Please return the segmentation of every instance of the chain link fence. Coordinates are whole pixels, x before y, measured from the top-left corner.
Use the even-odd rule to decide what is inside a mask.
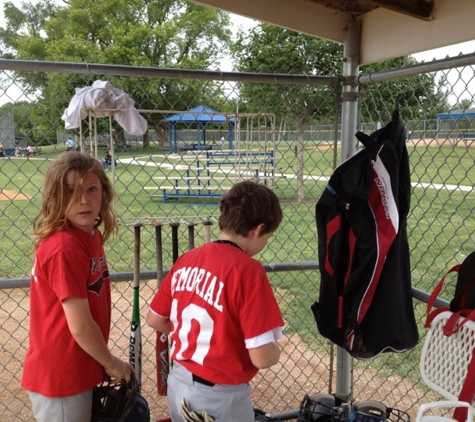
[[[284,222],[258,257],[265,265],[287,323],[280,364],[262,372],[252,381],[254,406],[272,413],[296,409],[306,394],[334,391],[337,372],[335,347],[318,334],[310,307],[319,295],[315,206],[334,167],[340,162],[341,86],[337,77],[313,78],[293,76],[245,77],[239,73],[193,72],[113,66],[28,62],[0,61],[0,138],[5,148],[5,157],[0,158],[0,268],[1,397],[0,406],[3,421],[32,421],[30,402],[20,386],[22,363],[28,345],[29,273],[32,264],[30,226],[40,207],[43,178],[48,163],[67,148],[65,142],[71,135],[76,146],[104,161],[107,151],[114,152],[108,170],[117,194],[116,207],[120,220],[120,233],[106,247],[113,288],[113,324],[110,346],[116,355],[128,359],[128,339],[133,297],[134,222],[142,223],[140,257],[142,322],[157,286],[156,225],[161,222],[164,272],[171,267],[174,255],[218,237],[219,198],[237,180],[250,179],[271,185],[283,203]],[[470,113],[444,119],[437,114],[455,110],[460,103],[472,105],[474,90],[461,76],[464,69],[473,72],[472,63],[406,76],[401,68],[390,78],[361,78],[358,128],[368,133],[386,124],[399,97],[401,112],[407,128],[413,190],[408,228],[414,289],[430,293],[442,274],[472,251],[475,220],[472,214],[475,127]],[[420,403],[435,399],[420,379],[418,365],[421,345],[408,352],[399,354],[388,353],[367,361],[355,361],[352,370],[352,398],[357,401],[373,399],[408,412],[413,418]],[[62,116],[78,88],[90,86],[97,80],[105,80],[134,99],[136,111],[147,120],[148,131],[142,136],[130,135],[113,117],[97,117],[88,112],[77,129],[66,130]],[[143,326],[143,393],[151,408],[153,421],[168,415],[166,398],[156,395],[155,333]],[[425,304],[417,299],[414,304],[422,340],[424,336]],[[50,81],[56,92],[38,92],[35,82],[38,78]],[[177,227],[178,243],[172,241],[172,227]],[[311,94],[312,104],[301,100]]]

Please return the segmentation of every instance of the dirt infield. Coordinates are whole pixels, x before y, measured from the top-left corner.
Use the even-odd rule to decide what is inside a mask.
[[[1,189],[0,189],[0,201],[22,200],[28,200],[31,198],[28,196],[11,190]]]
[[[329,351],[314,352],[298,334],[288,333],[279,343],[282,348],[282,355],[279,363],[273,368],[260,371],[252,382],[252,398],[254,406],[272,413],[297,409],[305,395],[332,390],[331,386],[335,381],[336,362],[332,362]],[[28,343],[28,325],[29,289],[18,288],[0,291],[0,339],[0,358],[3,364],[0,374],[2,400],[0,401],[1,422],[26,421],[32,420],[29,400],[27,394],[20,386],[22,364]],[[422,389],[392,372],[383,381],[377,370],[367,367],[356,366],[353,371],[354,396],[358,401],[371,399],[409,411],[411,418],[415,418],[415,412],[420,401],[427,401]],[[168,409],[167,398],[156,394],[155,335],[152,329],[145,324],[145,318],[151,298],[156,290],[156,280],[149,280],[141,283],[140,289],[143,350],[142,394],[149,403],[154,420],[167,416]],[[112,312],[113,322],[110,341],[110,347],[114,354],[123,359],[128,359],[131,308],[133,291],[131,282],[113,283],[112,296],[114,307]],[[392,420],[387,422],[407,422],[403,420]],[[333,365],[333,375],[329,371]]]

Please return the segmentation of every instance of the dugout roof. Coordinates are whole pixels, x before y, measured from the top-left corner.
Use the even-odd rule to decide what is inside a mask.
[[[249,18],[338,43],[345,43],[348,23],[356,21],[360,23],[361,32],[360,39],[359,64],[366,64],[382,60],[416,53],[475,39],[475,26],[472,21],[475,14],[475,0],[290,0],[193,0],[194,2],[210,6]]]

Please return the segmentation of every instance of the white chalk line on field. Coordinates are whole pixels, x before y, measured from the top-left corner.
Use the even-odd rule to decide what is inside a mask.
[[[157,167],[165,169],[174,170],[188,170],[190,166],[185,165],[166,163],[157,163],[149,160],[143,161],[139,158],[124,158],[118,160],[119,163],[145,166],[152,167]],[[237,169],[227,169],[219,168],[203,167],[202,170],[211,171],[215,173],[226,174],[248,174],[246,173],[254,174],[246,170],[241,171]],[[329,177],[325,176],[304,175],[304,180],[328,181]],[[275,173],[275,177],[294,179],[298,177],[294,174]],[[146,159],[147,157],[143,157]]]
[[[172,170],[187,170],[189,166],[185,165],[166,163],[158,163],[148,160],[149,157],[137,158],[125,158],[117,160],[119,163],[162,168]],[[448,184],[416,182],[412,182],[411,185],[414,188],[431,189],[452,191],[471,192],[475,191],[475,187],[473,186]],[[203,167],[203,170],[211,171],[223,174],[243,174],[247,172],[233,169],[228,170],[208,168]],[[329,177],[325,176],[309,175],[304,175],[303,180],[328,181]],[[275,177],[291,179],[295,179],[298,177],[294,174],[282,173],[275,173]]]

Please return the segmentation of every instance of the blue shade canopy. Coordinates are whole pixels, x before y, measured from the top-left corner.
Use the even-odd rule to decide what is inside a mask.
[[[443,113],[439,113],[437,114],[437,118],[442,120],[445,119],[460,119],[464,118],[471,119],[475,118],[475,109],[468,109],[466,110],[455,110]]]
[[[162,122],[167,123],[169,128],[168,132],[170,151],[170,153],[178,153],[178,144],[177,125],[180,126],[180,123],[187,123],[191,126],[196,126],[196,141],[192,148],[198,150],[206,149],[206,124],[227,124],[227,136],[229,143],[229,148],[233,149],[234,125],[237,120],[225,113],[219,112],[209,107],[203,105],[199,105],[186,111],[168,117],[162,120]]]
[[[177,123],[178,122],[190,122],[209,123],[213,123],[234,122],[236,118],[228,117],[225,113],[221,113],[206,106],[200,105],[190,109],[185,112],[173,115],[162,120],[164,121]]]

